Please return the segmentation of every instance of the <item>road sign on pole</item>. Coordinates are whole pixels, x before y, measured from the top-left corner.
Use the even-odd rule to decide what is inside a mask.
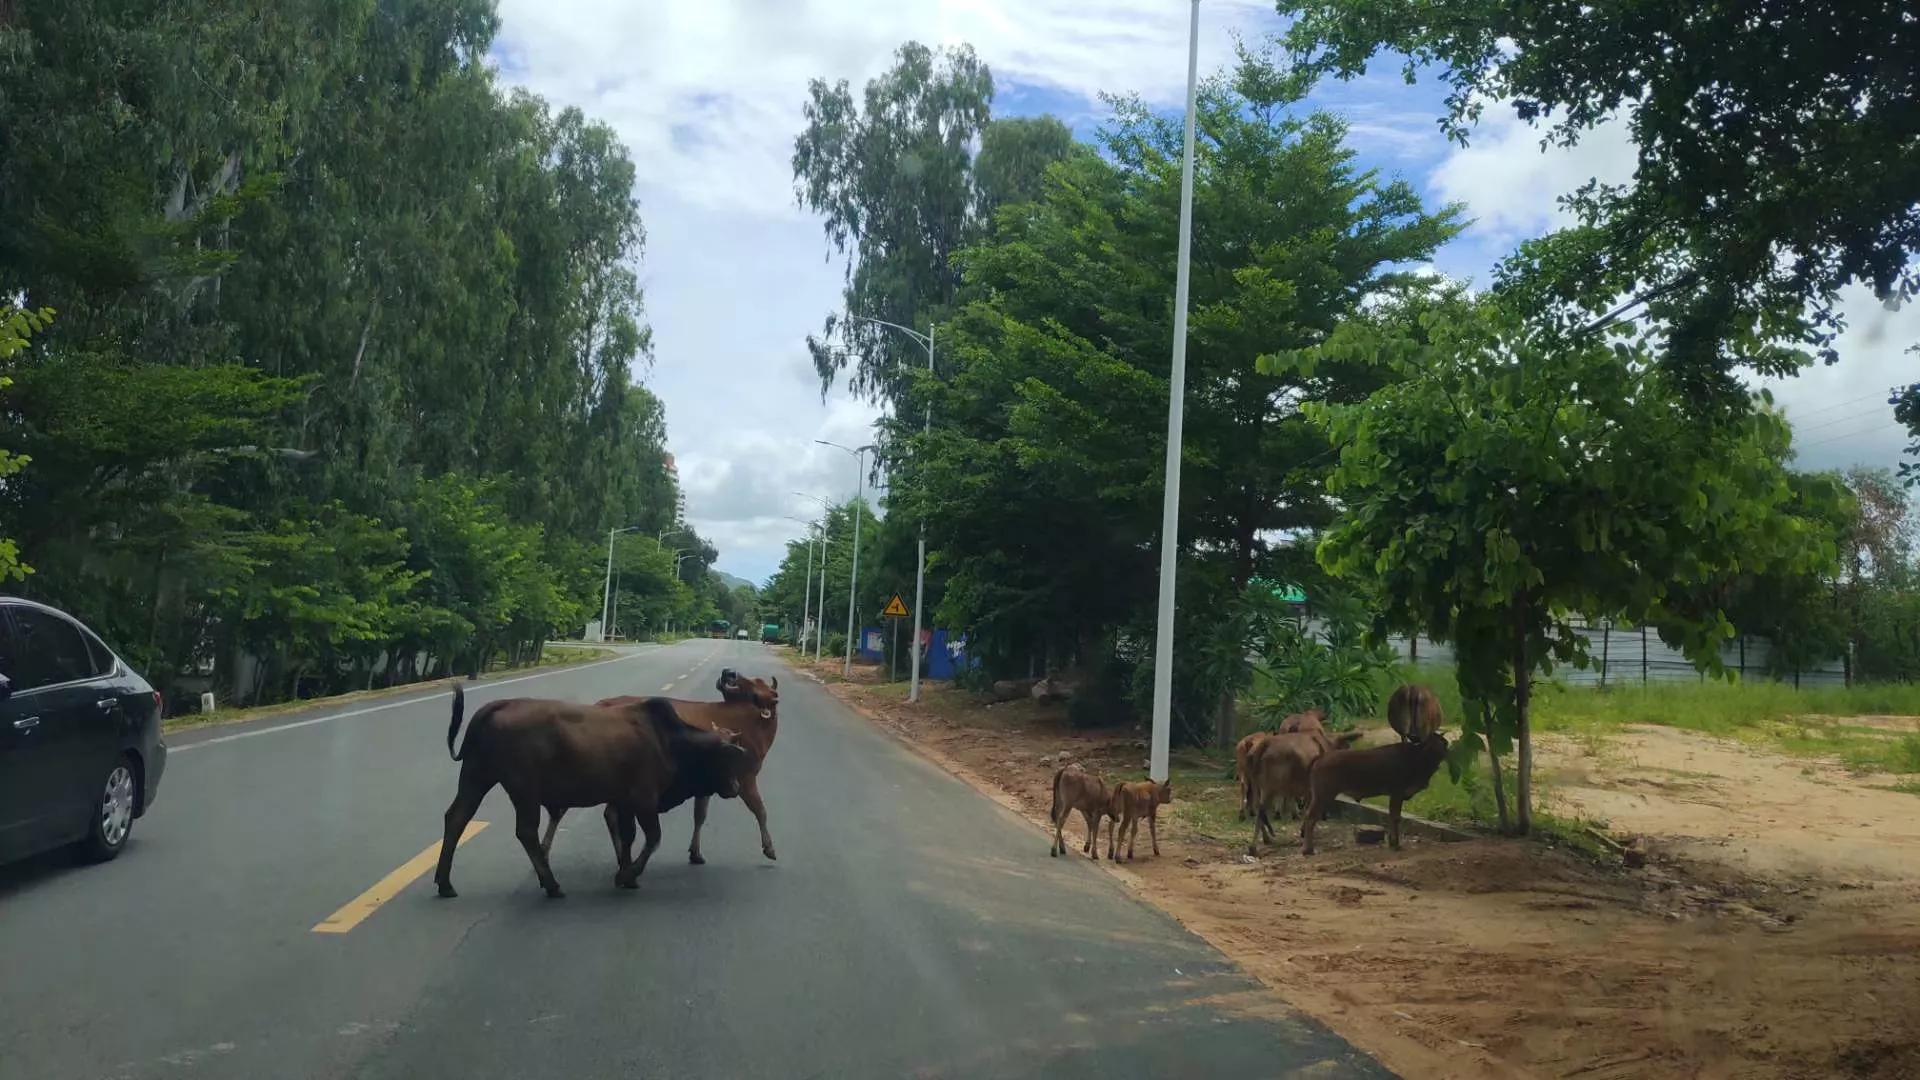
[[[896,594],[891,599],[883,611],[883,617],[892,618],[907,618],[911,614],[900,596]]]

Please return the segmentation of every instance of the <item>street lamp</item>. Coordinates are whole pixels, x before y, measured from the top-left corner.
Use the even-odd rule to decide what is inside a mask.
[[[815,439],[816,443],[838,449],[856,457],[856,494],[852,511],[854,515],[853,550],[850,574],[846,652],[843,667],[843,677],[851,677],[851,659],[854,649],[855,620],[860,528],[862,515],[861,504],[865,471],[864,456],[866,452],[876,448],[871,444],[853,448],[825,440]]]
[[[1168,777],[1179,497],[1191,245],[1199,0],[1191,0],[1187,87],[1177,257],[1176,284],[1164,485],[1152,710],[1150,777],[1158,783]]]
[[[612,595],[612,568],[615,537],[621,533],[637,531],[639,526],[610,529],[609,534],[606,572],[603,587],[603,613],[599,633],[599,642],[606,643],[610,626]]]
[[[814,545],[813,522],[788,515],[788,519],[806,525],[808,530],[806,537],[808,558],[806,582],[800,624],[800,640],[804,641],[807,618],[811,608],[813,555]],[[824,588],[824,557],[822,561]]]
[[[918,529],[915,593],[912,617],[913,623],[910,645],[911,664],[908,702],[918,702],[921,666],[921,631],[924,600],[924,576],[926,561],[926,540],[924,515]],[[935,350],[934,334],[936,327],[930,320],[928,332],[924,335],[909,327],[884,320],[861,316],[848,315],[849,320],[869,323],[890,328],[906,334],[926,350],[929,375],[933,373]],[[929,401],[923,422],[923,435],[930,432],[931,405]]]
[[[815,624],[815,642],[814,659],[817,664],[821,658],[824,624],[824,608],[826,596],[826,557],[828,553],[828,525],[832,508],[832,504],[822,496],[795,491],[794,494],[818,502],[823,510],[823,518],[820,524],[821,536],[821,587],[818,594]]]

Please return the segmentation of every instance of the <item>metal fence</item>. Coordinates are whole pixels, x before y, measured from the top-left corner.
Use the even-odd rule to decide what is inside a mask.
[[[1583,669],[1557,664],[1551,677],[1570,686],[1600,686],[1662,682],[1703,681],[1708,677],[1676,649],[1668,646],[1653,629],[1617,625],[1606,621],[1596,624],[1576,623],[1574,629],[1586,642],[1591,665]],[[1745,677],[1768,677],[1771,643],[1764,637],[1744,635],[1722,646],[1720,658],[1725,667]],[[1393,636],[1388,643],[1398,657],[1412,662],[1450,664],[1454,661],[1452,646],[1423,637]],[[1795,686],[1807,688],[1845,685],[1845,669],[1841,660],[1835,659],[1819,667],[1784,675],[1783,680]],[[1309,619],[1308,629],[1318,635],[1321,629],[1317,621]]]

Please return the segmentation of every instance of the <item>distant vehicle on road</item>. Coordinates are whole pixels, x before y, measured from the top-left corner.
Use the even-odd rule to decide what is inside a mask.
[[[766,643],[777,643],[781,638],[781,627],[776,623],[765,623],[761,629],[761,642]]]
[[[737,630],[735,636],[737,640],[747,640],[749,636],[747,629],[743,627]]]
[[[162,696],[77,620],[56,609],[19,598],[0,596],[0,863],[71,843],[97,862],[113,858],[128,844],[134,822],[153,803],[168,751],[161,736]]]

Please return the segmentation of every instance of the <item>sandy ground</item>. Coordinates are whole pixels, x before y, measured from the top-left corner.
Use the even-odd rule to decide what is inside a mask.
[[[1255,1013],[1291,1006],[1311,1014],[1400,1073],[1412,1077],[1920,1077],[1920,915],[1915,796],[1836,781],[1824,767],[1760,755],[1663,729],[1634,730],[1594,755],[1571,743],[1543,747],[1543,768],[1565,772],[1564,803],[1608,818],[1614,835],[1642,834],[1651,859],[1636,871],[1517,841],[1492,839],[1455,843],[1410,841],[1400,853],[1350,844],[1351,825],[1322,828],[1322,852],[1306,859],[1284,840],[1276,854],[1249,862],[1236,843],[1196,833],[1178,801],[1163,811],[1162,855],[1130,864],[1101,864],[1247,968],[1276,992],[1226,1004]],[[1053,765],[1062,751],[1109,775],[1138,773],[1145,752],[1136,738],[1070,732],[1055,711],[1025,701],[983,708],[956,691],[936,690],[923,709],[856,682],[832,687],[860,711],[995,798],[1039,823],[1045,819]],[[1036,831],[1036,858],[1049,841]]]

